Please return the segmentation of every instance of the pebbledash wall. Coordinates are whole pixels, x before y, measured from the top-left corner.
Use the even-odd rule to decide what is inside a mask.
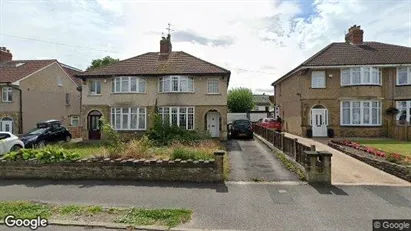
[[[47,164],[34,160],[20,161],[0,160],[0,179],[41,179],[64,180],[124,180],[147,181],[177,181],[200,182],[220,182],[224,180],[223,165],[224,151],[219,151],[215,152],[215,159],[194,161],[192,160],[167,160],[125,159],[113,159],[107,158],[103,160],[93,159],[84,159],[71,162],[51,163]]]

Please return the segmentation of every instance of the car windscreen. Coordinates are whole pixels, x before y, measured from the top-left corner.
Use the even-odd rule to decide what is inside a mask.
[[[45,131],[49,128],[35,128],[33,129],[26,134],[33,135],[38,135],[44,133],[44,131]]]
[[[250,121],[246,120],[238,120],[234,121],[233,125],[241,125],[239,126],[243,125],[247,126],[250,125]]]

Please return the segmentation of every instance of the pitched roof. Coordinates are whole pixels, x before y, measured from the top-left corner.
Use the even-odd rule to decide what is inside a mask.
[[[124,75],[155,75],[178,74],[230,74],[230,71],[191,55],[182,51],[178,51],[176,52],[172,52],[167,56],[169,58],[161,57],[158,52],[150,52],[137,56],[106,66],[87,71],[76,76],[83,77],[103,76]]]
[[[253,100],[256,105],[270,105],[271,103],[270,98],[269,100],[270,95],[253,95]]]
[[[377,42],[364,42],[361,44],[357,45],[346,43],[332,43],[317,53],[289,72],[273,83],[274,84],[289,76],[295,71],[302,67],[328,66],[351,65],[373,65],[396,64],[411,64],[411,47],[408,47],[396,45]]]
[[[81,73],[82,73],[82,71],[75,68],[70,67],[67,65],[60,63],[60,64],[65,72],[67,73],[74,82],[76,82],[77,85],[81,85],[81,79],[80,79],[74,76]]]
[[[16,60],[0,63],[0,82],[14,82],[19,80],[29,75],[34,72],[39,70],[57,61],[53,59],[51,60]]]

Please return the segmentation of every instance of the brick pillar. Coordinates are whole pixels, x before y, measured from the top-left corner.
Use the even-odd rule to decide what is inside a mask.
[[[331,184],[331,160],[332,154],[328,152],[304,151],[305,155],[307,156],[307,160],[305,168],[306,170],[306,176],[308,183]]]
[[[316,146],[315,145],[311,145],[310,147],[311,151],[316,151]]]
[[[224,181],[224,164],[223,160],[224,160],[225,151],[219,150],[214,152],[215,159],[215,163],[217,168],[217,172],[216,181]]]

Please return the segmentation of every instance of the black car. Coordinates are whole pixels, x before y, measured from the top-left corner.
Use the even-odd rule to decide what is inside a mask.
[[[243,137],[251,139],[253,139],[253,129],[251,121],[246,119],[242,119],[238,120],[235,120],[231,123],[231,127],[230,131],[231,135],[232,138],[239,137]]]
[[[33,148],[37,147],[41,148],[48,144],[55,143],[62,141],[69,142],[72,137],[71,133],[64,127],[63,127],[59,121],[55,120],[46,121],[37,123],[37,127],[20,137],[20,139],[24,144],[26,148]]]

